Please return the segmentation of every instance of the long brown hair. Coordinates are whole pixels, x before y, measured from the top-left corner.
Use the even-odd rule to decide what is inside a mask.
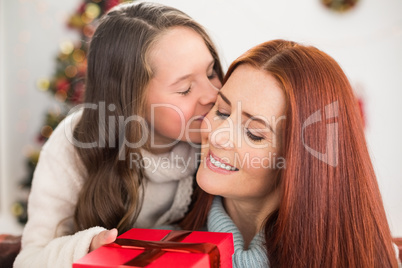
[[[141,207],[140,189],[144,175],[141,165],[131,162],[131,157],[134,153],[139,164],[140,148],[133,148],[132,144],[140,142],[144,135],[144,131],[148,131],[146,123],[133,117],[144,118],[146,101],[145,94],[146,88],[153,74],[153,69],[148,62],[150,51],[155,43],[162,34],[171,28],[177,26],[190,28],[197,32],[204,40],[215,61],[214,68],[218,76],[222,80],[223,74],[220,62],[215,47],[203,27],[183,12],[170,7],[154,3],[137,3],[133,4],[123,4],[112,10],[102,18],[91,41],[89,50],[85,100],[85,104],[95,104],[97,109],[90,108],[84,109],[82,116],[74,131],[74,139],[84,144],[97,143],[90,148],[75,147],[80,159],[85,167],[85,181],[79,196],[74,216],[76,230],[80,230],[95,226],[102,226],[109,229],[116,227],[121,232],[131,229],[138,215]],[[147,142],[141,147],[146,149]],[[126,120],[123,124],[121,119]]]
[[[281,134],[284,142],[282,155],[286,160],[286,168],[279,171],[278,179],[281,195],[280,205],[276,211],[267,216],[264,227],[268,258],[271,267],[397,267],[396,255],[392,247],[391,236],[375,175],[367,148],[361,118],[349,81],[337,63],[329,56],[316,48],[282,40],[273,40],[259,45],[246,52],[232,63],[225,77],[225,81],[239,65],[247,64],[274,76],[284,91],[287,99],[286,118]],[[198,228],[204,224],[211,205],[212,196],[197,188],[196,198],[193,209],[182,222],[182,227],[189,229]],[[310,152],[328,152],[330,147],[336,145],[331,159]],[[322,119],[304,128],[305,122],[314,114]],[[328,137],[328,128],[331,124],[337,128],[332,141]]]

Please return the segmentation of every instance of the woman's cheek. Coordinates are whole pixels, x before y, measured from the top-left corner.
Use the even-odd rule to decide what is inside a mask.
[[[213,121],[213,116],[211,112],[209,112],[207,116],[203,119],[201,126],[201,135],[203,139],[208,139],[209,136],[211,132],[215,129],[214,126],[217,123]]]
[[[223,86],[220,80],[218,79],[220,78],[215,77],[217,78],[214,78],[211,82],[211,83],[216,89],[220,90],[222,87]]]

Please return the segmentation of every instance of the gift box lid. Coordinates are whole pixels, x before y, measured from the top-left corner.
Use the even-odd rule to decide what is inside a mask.
[[[142,267],[136,266],[124,265],[129,261],[134,259],[139,255],[145,251],[145,249],[139,248],[126,248],[114,244],[101,247],[85,256],[73,264],[73,268],[89,268],[102,267],[106,268],[117,267]],[[206,232],[198,231],[192,231],[180,242],[175,242],[180,244],[185,243],[211,243],[216,245],[219,250],[221,267],[232,267],[232,256],[234,252],[233,241],[233,237],[231,233]],[[198,267],[210,267],[209,255],[204,253],[195,253],[171,252],[168,250],[145,267]],[[147,241],[160,241],[166,237],[172,230],[146,229],[142,229],[134,228],[119,236],[118,239],[125,239]]]

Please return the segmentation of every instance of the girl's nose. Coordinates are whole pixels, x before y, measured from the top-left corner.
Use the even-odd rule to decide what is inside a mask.
[[[201,89],[200,94],[201,94],[199,100],[200,104],[205,105],[213,104],[216,102],[217,96],[219,89],[217,88],[212,84],[210,80],[206,80],[205,82],[204,80],[202,91]]]

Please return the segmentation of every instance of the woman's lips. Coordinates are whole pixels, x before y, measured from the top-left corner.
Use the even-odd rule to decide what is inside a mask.
[[[230,165],[226,163],[216,156],[210,152],[209,153],[206,157],[206,164],[208,168],[215,172],[223,174],[231,174],[234,172],[240,171],[237,168]]]

